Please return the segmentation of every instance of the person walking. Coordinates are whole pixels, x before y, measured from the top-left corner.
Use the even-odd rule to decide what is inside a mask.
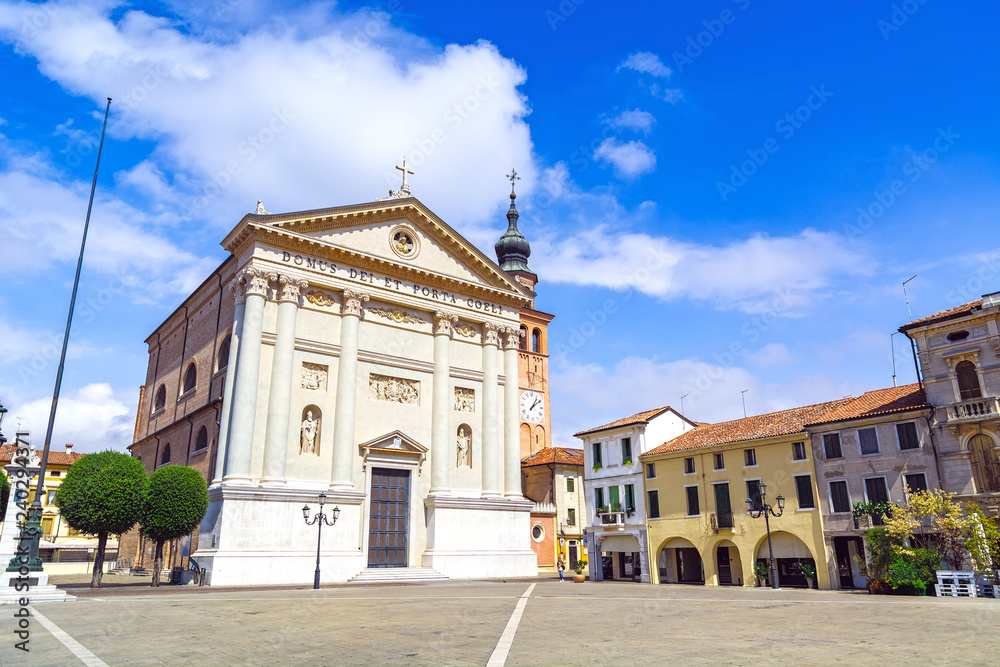
[[[560,556],[558,560],[558,566],[559,582],[562,583],[564,579],[565,561],[563,557],[564,556]]]

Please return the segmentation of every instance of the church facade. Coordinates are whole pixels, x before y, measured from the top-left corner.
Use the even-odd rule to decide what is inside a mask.
[[[522,311],[533,304],[533,273],[501,269],[520,246],[497,242],[500,267],[413,197],[405,187],[387,200],[337,208],[280,214],[248,213],[222,242],[231,257],[147,340],[151,357],[131,450],[151,470],[170,462],[198,466],[209,482],[210,508],[187,549],[212,585],[307,583],[315,570],[317,528],[303,521],[304,504],[315,514],[320,493],[325,494],[326,509],[339,508],[337,524],[322,531],[321,570],[323,582],[346,581],[369,568],[430,568],[451,578],[528,576],[536,574],[536,557],[529,545],[531,503],[521,495],[521,462],[523,446]],[[517,215],[512,192],[510,223],[515,232]]]

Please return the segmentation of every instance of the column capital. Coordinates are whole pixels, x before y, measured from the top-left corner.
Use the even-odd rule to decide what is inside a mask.
[[[308,286],[308,281],[285,275],[281,275],[271,274],[270,279],[279,283],[280,287],[278,298],[278,302],[291,302],[298,303],[300,292]]]
[[[345,289],[342,294],[343,298],[341,310],[342,315],[352,315],[360,317],[362,309],[362,303],[369,300],[369,296],[362,292],[349,289]]]
[[[518,327],[503,327],[498,331],[504,336],[505,349],[518,349],[520,346],[520,339],[523,335],[524,332]]]
[[[246,295],[258,295],[267,297],[268,285],[269,284],[268,277],[264,272],[259,269],[249,266],[244,268],[240,275],[240,280],[244,285]]]
[[[238,275],[232,279],[228,285],[229,291],[233,294],[234,300],[237,305],[244,304],[246,295],[246,288],[241,275]]]
[[[454,314],[442,311],[436,311],[434,314],[434,329],[435,335],[450,335],[452,331],[452,324],[458,320],[458,316]]]
[[[483,322],[483,345],[488,345],[499,346],[500,340],[500,327],[494,323],[488,322]]]

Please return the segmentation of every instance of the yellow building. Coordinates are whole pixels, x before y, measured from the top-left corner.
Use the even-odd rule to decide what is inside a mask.
[[[721,423],[701,425],[641,456],[647,505],[647,529],[652,582],[755,586],[754,562],[768,560],[768,542],[764,516],[754,519],[747,510],[746,498],[759,502],[764,489],[765,501],[776,510],[779,492],[786,500],[781,517],[770,517],[771,541],[778,571],[778,582],[781,587],[805,587],[807,583],[799,568],[808,562],[817,573],[819,588],[830,589],[829,571],[822,564],[826,562],[821,514],[812,451],[804,426],[852,399],[844,399]]]
[[[55,495],[70,466],[85,455],[71,451],[74,445],[66,444],[65,451],[50,451],[48,456],[44,484],[45,496],[42,500],[43,512],[41,522],[43,534],[39,544],[39,552],[43,560],[45,572],[51,574],[87,573],[97,545],[97,538],[81,534],[73,529],[63,520],[55,503]],[[16,443],[9,443],[0,448],[0,467],[9,464],[16,450]],[[110,568],[117,556],[117,541],[111,536],[106,547],[105,561]],[[31,481],[28,504],[34,501],[37,475]]]

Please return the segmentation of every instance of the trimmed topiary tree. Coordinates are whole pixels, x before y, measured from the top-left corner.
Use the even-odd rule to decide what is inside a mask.
[[[100,587],[103,573],[104,552],[109,534],[121,535],[137,523],[140,518],[148,481],[146,473],[140,461],[122,453],[108,450],[100,453],[86,455],[71,465],[56,494],[55,502],[62,516],[71,527],[83,533],[98,536],[98,546],[96,550],[91,587]]]
[[[1,468],[0,470],[0,522],[4,521],[8,501],[11,490],[10,484],[6,474]]]
[[[183,537],[191,533],[200,523],[207,510],[208,504],[207,485],[201,474],[193,468],[179,465],[168,465],[155,470],[149,478],[149,485],[143,508],[142,527],[144,533],[156,541],[156,548],[153,569],[152,586],[158,587],[162,565],[163,542]]]

